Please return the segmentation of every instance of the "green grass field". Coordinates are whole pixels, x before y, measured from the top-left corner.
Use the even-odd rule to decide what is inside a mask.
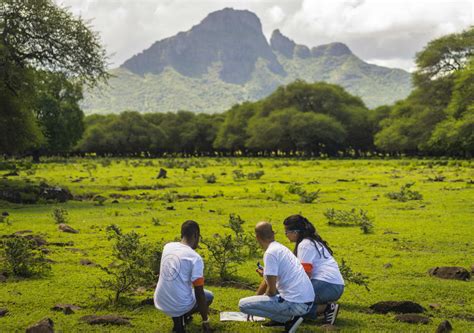
[[[470,271],[474,261],[474,169],[471,161],[385,160],[302,160],[280,159],[212,159],[202,158],[177,160],[73,159],[66,161],[48,161],[29,170],[22,170],[17,178],[66,186],[76,196],[83,196],[83,201],[74,200],[64,204],[19,205],[0,202],[0,211],[8,211],[10,224],[0,222],[0,236],[27,229],[42,235],[50,242],[75,242],[71,247],[50,247],[48,257],[54,261],[51,273],[43,278],[17,279],[11,277],[0,285],[0,308],[8,308],[9,313],[0,320],[0,332],[24,331],[27,326],[45,317],[53,319],[57,332],[171,332],[171,320],[151,306],[139,306],[140,301],[152,296],[153,288],[131,297],[127,304],[114,308],[97,308],[99,298],[104,299],[111,293],[99,288],[99,279],[105,275],[99,268],[79,265],[80,260],[86,258],[105,266],[112,262],[112,244],[107,239],[105,228],[114,222],[126,232],[133,230],[144,236],[145,242],[172,241],[179,235],[180,224],[189,218],[200,222],[203,237],[229,231],[224,227],[231,213],[239,214],[246,222],[243,227],[251,233],[257,221],[266,220],[272,222],[277,233],[277,240],[293,249],[283,233],[283,219],[292,214],[301,213],[314,223],[322,236],[332,247],[339,263],[343,257],[352,270],[368,275],[370,292],[357,285],[348,285],[340,301],[341,309],[336,325],[343,331],[388,332],[433,332],[441,321],[449,319],[456,332],[474,332],[474,287],[472,282],[438,279],[427,274],[428,269],[438,266],[462,266]],[[220,332],[263,332],[258,323],[219,323],[218,311],[238,311],[238,299],[254,294],[249,290],[208,285],[215,295],[210,324]],[[368,306],[382,300],[411,300],[425,307],[432,323],[425,325],[415,325],[396,322],[392,314],[382,315],[369,313]],[[363,234],[358,227],[329,227],[323,213],[329,208],[349,210],[353,208],[366,210],[373,219],[375,228],[373,234]],[[78,320],[82,315],[116,313],[131,318],[132,327],[90,326]],[[384,194],[399,190],[403,184],[416,182],[412,189],[423,194],[423,200],[400,202],[389,199]],[[55,206],[68,210],[69,225],[80,231],[77,235],[59,231],[51,215]],[[298,195],[288,193],[289,183],[298,183],[308,191],[320,190],[320,197],[312,203],[300,203]],[[260,281],[254,269],[257,260],[249,260],[237,268],[237,278],[256,284]],[[49,310],[57,303],[77,304],[83,308],[70,316]],[[264,175],[258,180],[233,180],[233,170],[241,170],[244,174],[264,170]],[[299,332],[319,332],[317,323],[303,323]],[[109,199],[101,206],[96,205],[90,198],[99,194]],[[168,171],[168,179],[155,179],[161,166]],[[209,184],[201,175],[216,175],[216,183]],[[191,326],[191,331],[200,331],[198,315]],[[440,305],[439,309],[429,309],[432,302]],[[153,225],[152,218],[160,219],[160,226]],[[392,268],[383,268],[388,263],[392,264]],[[171,196],[174,202],[165,201]],[[114,197],[120,202],[112,203]],[[193,199],[197,195],[206,197]]]

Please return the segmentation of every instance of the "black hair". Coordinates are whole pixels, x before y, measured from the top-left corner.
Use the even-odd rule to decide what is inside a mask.
[[[322,239],[320,235],[316,231],[315,226],[304,217],[300,215],[291,215],[284,220],[284,224],[289,231],[297,231],[298,236],[294,251],[294,253],[297,257],[298,247],[303,239],[308,239],[314,244],[316,249],[321,257],[328,258],[324,253],[325,248],[332,256],[333,252],[328,243]],[[321,254],[316,243],[319,243],[322,247],[322,252]]]
[[[192,220],[187,220],[182,224],[181,229],[181,238],[191,239],[194,235],[200,235],[200,229],[198,223]]]

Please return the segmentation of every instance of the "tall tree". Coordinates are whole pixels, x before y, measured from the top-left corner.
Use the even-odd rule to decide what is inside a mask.
[[[23,135],[22,139],[0,136],[0,152],[17,152],[32,146],[37,146],[42,140],[42,135],[33,119],[32,111],[35,97],[34,91],[39,89],[35,72],[39,70],[55,73],[61,73],[66,79],[73,79],[86,84],[93,85],[100,80],[108,78],[106,67],[107,63],[107,58],[104,50],[101,46],[99,38],[80,18],[75,17],[65,9],[58,6],[51,0],[0,0],[0,95],[8,97],[11,101],[9,109],[0,108],[0,117],[4,126],[15,130],[18,136]]]

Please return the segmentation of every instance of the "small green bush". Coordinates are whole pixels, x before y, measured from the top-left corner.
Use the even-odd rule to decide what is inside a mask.
[[[319,189],[316,191],[312,192],[308,192],[304,191],[304,192],[299,194],[301,203],[311,203],[320,197],[319,196],[320,191]]]
[[[67,223],[69,219],[68,216],[68,212],[66,209],[60,208],[54,208],[51,214],[56,224],[63,224]]]
[[[209,174],[211,175],[202,175],[202,176],[206,181],[207,183],[211,184],[216,183],[217,179],[217,177],[213,174]]]
[[[349,267],[346,263],[344,259],[342,259],[341,264],[339,268],[345,282],[354,284],[365,287],[366,291],[370,291],[369,287],[367,286],[369,285],[368,276],[358,272],[354,272],[351,267]]]
[[[373,233],[373,218],[369,217],[367,211],[361,210],[363,209],[357,210],[354,208],[349,211],[337,210],[332,208],[327,210],[324,214],[327,219],[328,225],[333,226],[349,226],[347,227],[355,226],[359,226],[364,234]]]
[[[24,237],[18,236],[8,238],[2,241],[1,246],[2,244],[0,259],[5,270],[12,273],[14,276],[21,277],[41,276],[48,272],[51,268],[41,250],[37,248],[35,242]]]
[[[422,200],[423,198],[422,194],[417,191],[414,191],[410,189],[415,183],[407,183],[401,187],[400,192],[390,192],[386,194],[387,197],[393,200],[404,202],[412,200]]]
[[[257,180],[259,179],[265,174],[263,170],[258,171],[253,173],[248,173],[247,175],[247,179],[252,180]]]

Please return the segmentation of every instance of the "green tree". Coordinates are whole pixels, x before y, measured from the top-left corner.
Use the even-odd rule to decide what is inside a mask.
[[[14,153],[39,145],[42,141],[42,135],[33,117],[32,111],[35,104],[35,91],[40,90],[36,71],[41,70],[56,73],[61,73],[68,79],[73,79],[86,84],[93,85],[100,80],[107,79],[106,63],[107,59],[98,37],[80,18],[76,18],[65,9],[58,6],[51,0],[0,0],[0,94],[3,98],[1,102],[8,100],[8,107],[0,107],[1,126],[10,129],[0,135],[0,152]],[[13,130],[15,134],[15,138],[10,137]]]

